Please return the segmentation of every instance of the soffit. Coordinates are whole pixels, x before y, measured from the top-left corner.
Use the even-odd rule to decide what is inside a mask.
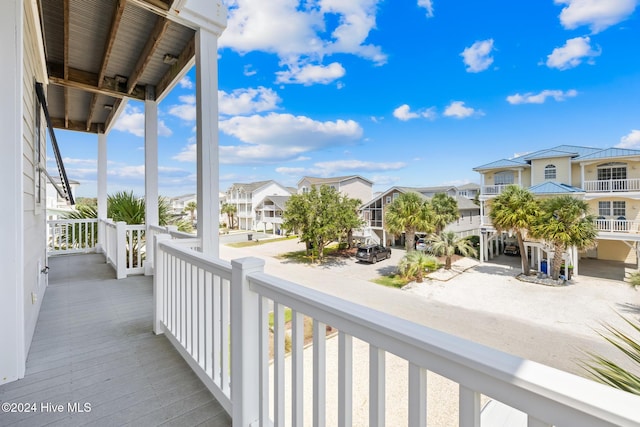
[[[46,61],[50,84],[47,91],[47,102],[54,127],[87,132],[99,132],[108,129],[123,99],[145,100],[145,87],[153,87],[155,94],[152,99],[161,98],[184,69],[191,64],[195,53],[194,42],[195,31],[156,13],[169,10],[174,0],[39,0]],[[174,63],[167,63],[164,59],[167,54],[174,58]]]

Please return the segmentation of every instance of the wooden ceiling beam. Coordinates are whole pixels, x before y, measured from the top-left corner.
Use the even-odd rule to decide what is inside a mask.
[[[102,87],[107,67],[122,18],[126,4],[126,0],[117,0],[115,5],[109,33],[104,47],[101,65],[98,75],[98,79],[97,81],[98,87]],[[93,116],[96,110],[98,95],[94,93],[90,102],[86,126],[88,132],[91,127]]]
[[[123,81],[116,78],[104,77],[102,81],[102,85],[98,85],[98,74],[76,69],[69,67],[69,72],[68,79],[64,78],[61,65],[53,63],[48,63],[48,67],[50,71],[50,83],[65,87],[78,89],[93,93],[106,95],[111,97],[120,98],[128,97],[144,101],[145,99],[145,90],[144,86],[137,85],[131,93],[127,93],[126,84],[126,77]]]
[[[178,57],[177,62],[171,65],[171,66],[156,86],[156,97],[163,93],[179,74],[188,64],[192,60],[195,55],[195,33]]]
[[[67,120],[63,118],[59,118],[51,117],[51,124],[54,128],[84,132],[97,133],[103,128],[103,124],[93,123],[91,127],[88,130],[84,121],[72,120],[71,119]]]
[[[70,22],[70,9],[69,0],[64,0],[63,4],[64,26],[64,31],[63,38],[64,36],[63,59],[63,74],[65,79],[68,79],[69,49],[70,50],[69,44]],[[68,123],[69,117],[69,96],[68,91],[65,87],[64,92],[64,109],[65,123]]]
[[[167,30],[169,25],[169,20],[163,17],[158,16],[154,27],[142,51],[139,56],[135,67],[129,77],[127,89],[127,93],[131,93],[134,89],[139,81],[145,69],[154,53],[157,49],[160,42]]]

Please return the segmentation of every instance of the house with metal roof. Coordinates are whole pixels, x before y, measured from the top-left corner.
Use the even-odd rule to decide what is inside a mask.
[[[298,181],[297,190],[298,194],[302,194],[310,190],[314,186],[318,187],[325,185],[336,189],[340,193],[348,197],[360,200],[362,202],[370,200],[373,194],[372,188],[373,182],[359,175],[352,175],[348,176],[328,177],[313,177],[305,176]]]
[[[389,246],[393,244],[404,246],[403,236],[397,236],[389,235],[384,227],[384,219],[385,207],[390,204],[402,193],[414,192],[419,194],[427,200],[437,194],[445,194],[457,200],[459,212],[459,218],[447,226],[446,230],[454,231],[463,235],[479,234],[480,218],[480,207],[469,198],[460,194],[462,187],[450,186],[416,187],[408,187],[394,186],[378,195],[361,206],[360,211],[365,224],[363,229],[359,231],[357,237],[381,243]],[[471,184],[464,188],[475,191],[477,185]]]
[[[561,145],[511,158],[494,161],[474,168],[481,175],[481,193],[482,225],[485,232],[482,242],[482,259],[492,257],[496,250],[491,241],[498,238],[491,226],[488,214],[491,199],[502,192],[507,185],[517,185],[528,189],[537,196],[570,195],[587,201],[591,211],[597,218],[596,225],[599,231],[596,247],[581,253],[574,251],[567,255],[575,265],[580,257],[584,257],[638,264],[640,233],[640,150],[612,147],[607,149],[569,145]],[[536,249],[533,262],[540,262]]]
[[[264,208],[264,199],[269,196],[291,196],[290,190],[273,180],[262,181],[247,183],[235,183],[230,186],[225,193],[226,197],[226,202],[235,206],[236,210],[237,225],[240,230],[263,230],[268,225],[261,220],[265,217],[265,213],[258,207]],[[257,219],[260,215],[260,220]]]

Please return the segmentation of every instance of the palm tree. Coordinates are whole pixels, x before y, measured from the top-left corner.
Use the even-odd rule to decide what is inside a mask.
[[[437,259],[433,255],[428,255],[421,251],[410,251],[401,260],[398,266],[398,269],[401,275],[406,278],[414,278],[419,283],[423,283],[424,271],[432,271],[436,269],[438,265]]]
[[[428,233],[433,232],[434,228],[433,221],[433,214],[429,201],[417,192],[407,192],[399,195],[391,204],[387,205],[384,215],[384,225],[386,230],[392,234],[398,235],[405,232],[405,246],[408,252],[414,250],[415,235],[417,231]]]
[[[224,203],[221,208],[222,213],[227,215],[229,224],[229,228],[232,229],[234,228],[234,216],[237,211],[237,209],[235,205],[227,203]]]
[[[197,209],[197,203],[193,201],[189,202],[189,204],[188,202],[183,210],[185,212],[189,212],[190,214],[191,219],[192,223],[195,221],[195,212]]]
[[[447,270],[451,269],[451,260],[453,255],[458,252],[464,256],[476,256],[476,251],[468,237],[461,238],[451,231],[447,231],[436,235],[432,235],[430,239],[432,247],[432,252],[437,256],[445,256],[445,269]]]
[[[434,215],[435,234],[439,234],[446,226],[459,218],[458,204],[456,199],[444,193],[439,193],[434,195],[430,202]]]
[[[589,208],[587,202],[568,195],[549,198],[542,201],[541,206],[541,213],[530,230],[533,237],[544,239],[554,247],[554,253],[552,269],[552,278],[557,280],[559,276],[564,254],[567,249],[572,246],[582,249],[593,245],[597,236],[597,232],[594,221],[594,216],[588,214]]]
[[[490,204],[490,217],[493,225],[498,232],[510,231],[514,233],[517,239],[520,251],[522,270],[525,275],[529,275],[530,271],[529,261],[524,246],[524,236],[534,221],[539,211],[539,206],[532,193],[527,190],[516,185],[510,185],[505,188],[503,192],[492,200]]]
[[[640,395],[640,375],[636,373],[608,358],[591,352],[586,352],[590,360],[580,363],[585,370],[595,379],[600,382],[621,390]],[[606,333],[598,332],[606,341],[624,354],[629,361],[629,366],[633,365],[637,368],[640,368],[640,321],[634,320],[621,316],[624,321],[632,327],[631,331],[636,335],[635,337],[619,329],[608,324],[605,325]]]

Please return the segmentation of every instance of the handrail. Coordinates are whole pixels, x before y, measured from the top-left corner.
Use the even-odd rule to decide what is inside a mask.
[[[325,324],[339,330],[339,422],[349,422],[351,410],[350,388],[353,372],[351,338],[357,338],[370,344],[370,422],[384,420],[384,353],[392,353],[408,361],[410,374],[408,398],[409,425],[422,425],[426,395],[426,372],[431,371],[458,383],[460,390],[460,425],[474,425],[480,416],[480,394],[486,395],[528,414],[530,425],[595,426],[638,426],[640,422],[640,397],[457,337],[264,273],[264,261],[254,258],[245,258],[228,263],[189,249],[166,236],[158,236],[156,245],[158,266],[154,280],[154,332],[167,334],[168,338],[233,418],[234,424],[246,427],[258,422],[264,425],[283,423],[285,388],[292,387],[290,396],[294,414],[300,410],[304,392],[300,378],[302,353],[301,326],[303,316],[310,316],[314,321],[313,370],[313,419],[322,424],[325,401]],[[284,383],[284,306],[293,311],[292,383]],[[274,312],[273,332],[274,359],[270,366],[267,342],[269,331],[268,312]],[[231,354],[226,350],[230,342]]]
[[[59,219],[47,221],[47,252],[52,255],[95,252],[98,239],[98,223],[96,218],[88,218],[86,219]]]

